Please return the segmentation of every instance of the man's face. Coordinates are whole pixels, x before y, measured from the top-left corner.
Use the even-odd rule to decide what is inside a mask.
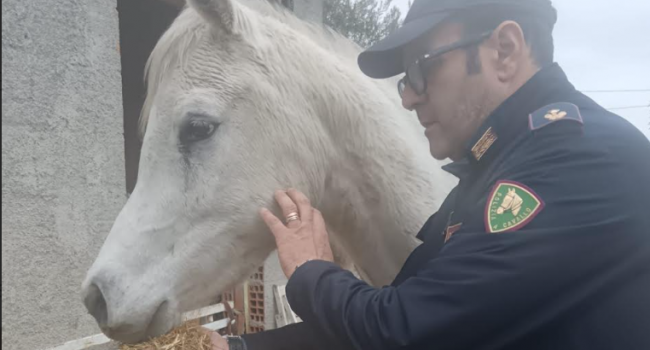
[[[456,49],[428,62],[429,69],[425,71],[427,79],[427,90],[422,95],[418,95],[407,85],[402,97],[403,106],[407,109],[416,111],[420,123],[426,128],[425,134],[430,143],[430,152],[434,158],[458,160],[463,157],[466,144],[485,118],[498,104],[498,79],[482,63],[485,52],[479,52],[479,72],[468,72],[468,55],[465,49]],[[442,24],[430,35],[410,44],[405,50],[403,60],[406,67],[422,55],[440,47],[457,42],[463,38],[462,25],[454,23]]]

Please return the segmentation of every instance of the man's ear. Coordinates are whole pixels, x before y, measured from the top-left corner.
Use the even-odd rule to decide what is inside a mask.
[[[531,59],[530,50],[525,40],[525,36],[521,27],[517,22],[511,21],[503,21],[494,31],[491,40],[496,50],[496,67],[497,77],[502,81],[508,81],[513,78],[517,71],[521,69],[525,59]]]

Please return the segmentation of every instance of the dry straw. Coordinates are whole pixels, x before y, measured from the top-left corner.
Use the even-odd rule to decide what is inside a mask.
[[[120,346],[120,350],[211,350],[211,343],[209,334],[196,322],[188,322],[174,329],[168,333],[143,343],[132,345],[124,345]]]

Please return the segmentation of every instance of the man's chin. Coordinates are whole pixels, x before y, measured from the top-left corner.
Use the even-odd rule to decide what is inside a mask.
[[[440,145],[437,145],[431,142],[430,143],[430,153],[433,157],[434,159],[439,160],[444,160],[448,158],[450,158],[451,155],[447,148]]]

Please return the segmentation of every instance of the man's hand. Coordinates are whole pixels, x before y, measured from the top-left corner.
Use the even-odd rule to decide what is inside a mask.
[[[229,348],[227,340],[218,333],[214,331],[206,330],[204,331],[209,332],[212,345],[212,349],[210,350],[229,350]]]
[[[298,219],[293,220],[288,219],[286,224],[265,208],[261,210],[261,216],[275,237],[281,267],[287,278],[291,277],[297,267],[309,260],[323,260],[333,262],[333,256],[324,220],[320,212],[312,207],[308,198],[302,193],[294,189],[286,191],[275,191],[275,198],[281,208],[285,218],[289,218],[294,214],[298,214]]]

